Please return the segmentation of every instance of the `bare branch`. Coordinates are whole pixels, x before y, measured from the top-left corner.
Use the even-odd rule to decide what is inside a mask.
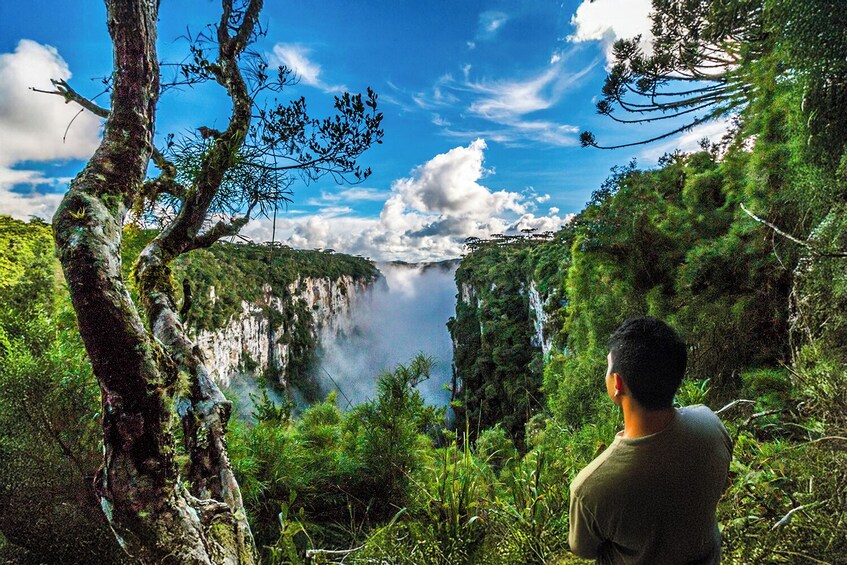
[[[756,401],[745,399],[736,399],[715,412],[716,415],[720,415],[722,413],[731,409],[736,406],[745,404],[750,405],[754,405]]]
[[[61,96],[65,99],[65,103],[74,102],[98,116],[105,119],[109,117],[109,110],[101,107],[92,101],[76,92],[64,79],[55,80],[51,78],[51,83],[56,87],[56,91],[47,91],[31,87],[31,91],[42,93]]]
[[[791,521],[793,514],[801,510],[808,509],[824,504],[830,501],[830,499],[826,499],[828,500],[818,501],[808,504],[798,506],[790,510],[778,521],[772,526],[771,531],[776,529],[781,526],[787,525]]]
[[[788,233],[782,230],[773,224],[757,216],[747,209],[743,203],[740,203],[740,206],[743,211],[754,220],[765,225],[781,236],[791,241],[808,249],[812,255],[822,257],[839,258],[843,258],[847,257],[847,253],[843,252],[821,252],[816,249],[807,241],[803,241]]]
[[[250,220],[250,210],[244,217],[236,218],[229,222],[218,221],[213,227],[203,234],[199,235],[193,239],[185,252],[197,249],[207,248],[222,238],[237,235],[240,231]]]

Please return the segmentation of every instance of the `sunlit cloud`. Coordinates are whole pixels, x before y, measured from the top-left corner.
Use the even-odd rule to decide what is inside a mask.
[[[318,88],[328,93],[341,92],[348,90],[344,85],[329,85],[321,78],[322,66],[310,59],[311,50],[303,45],[288,43],[277,43],[268,57],[269,62],[275,66],[284,66],[292,70],[302,83]]]
[[[302,217],[282,217],[278,219],[276,239],[294,247],[331,249],[381,260],[425,261],[457,257],[461,255],[466,237],[487,237],[494,233],[519,233],[522,228],[553,232],[570,220],[551,210],[546,214],[538,214],[537,205],[550,200],[548,195],[539,195],[532,188],[522,193],[491,189],[483,183],[494,174],[484,163],[485,140],[478,139],[468,145],[456,147],[413,169],[409,176],[393,182],[378,218],[365,218],[346,213],[338,215],[339,210],[328,208],[314,215]],[[245,227],[244,235],[259,240],[270,240],[269,221],[263,219],[253,221]]]
[[[652,7],[652,0],[583,0],[570,21],[575,30],[568,38],[573,43],[601,41],[608,66],[613,62],[613,46],[616,40],[633,38],[640,35],[642,48],[649,52],[653,37],[651,31],[652,22],[649,17]]]
[[[0,54],[0,166],[9,166],[24,161],[46,161],[64,159],[86,159],[91,156],[99,143],[99,132],[103,120],[73,104],[65,104],[61,97],[33,92],[31,88],[52,91],[51,79],[71,80],[72,75],[65,61],[54,47],[23,39],[18,44],[14,52]]]

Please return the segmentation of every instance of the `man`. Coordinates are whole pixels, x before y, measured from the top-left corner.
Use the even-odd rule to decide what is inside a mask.
[[[715,515],[717,503],[725,487],[732,450],[731,440],[717,416],[705,405],[674,409],[672,403],[685,371],[687,359],[685,343],[666,323],[647,317],[628,319],[611,336],[605,387],[611,400],[623,410],[624,428],[605,451],[580,472],[571,486],[569,543],[572,551],[582,557],[596,559],[598,563],[671,565],[676,564],[714,564],[720,562],[720,535]]]

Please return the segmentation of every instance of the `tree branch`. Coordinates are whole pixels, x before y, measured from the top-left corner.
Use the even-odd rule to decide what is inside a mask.
[[[843,258],[847,257],[847,253],[843,252],[821,252],[816,249],[807,241],[803,241],[788,233],[782,230],[773,224],[757,216],[747,209],[743,203],[740,203],[740,208],[749,216],[754,220],[770,228],[776,233],[789,240],[808,249],[811,254],[820,257],[839,258]]]
[[[607,150],[642,145],[667,138],[683,131],[687,131],[700,124],[712,119],[711,115],[694,120],[690,123],[661,135],[648,139],[629,143],[610,146],[603,146],[597,145],[592,136],[590,140],[586,138],[582,141],[583,146],[591,146],[600,149]]]
[[[109,110],[101,107],[89,99],[79,94],[63,79],[56,80],[51,78],[51,83],[56,87],[56,91],[48,91],[39,89],[32,87],[30,89],[35,92],[61,96],[65,99],[65,103],[75,102],[84,108],[90,111],[94,114],[104,119],[109,117]]]
[[[724,412],[729,410],[738,405],[746,404],[750,405],[754,405],[756,401],[745,399],[736,399],[715,412],[716,415],[719,415]]]
[[[176,167],[154,146],[152,150],[152,158],[154,162],[164,175],[145,184],[155,187],[151,192],[155,195],[164,192],[180,197],[183,191],[182,187],[173,182],[176,175]],[[106,119],[110,116],[110,110],[102,107],[80,94],[63,79],[51,79],[51,83],[57,88],[54,92],[31,87],[30,89],[35,92],[60,96],[64,98],[66,104],[73,102],[88,110],[99,117]]]
[[[249,222],[252,206],[243,217],[233,219],[231,222],[218,221],[213,227],[203,234],[195,237],[186,250],[186,252],[197,249],[207,248],[222,238],[236,235],[240,232],[241,228]]]

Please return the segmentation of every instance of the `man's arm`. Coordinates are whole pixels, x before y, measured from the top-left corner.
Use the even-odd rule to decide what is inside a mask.
[[[604,542],[599,529],[598,523],[592,514],[584,505],[581,497],[572,492],[570,501],[569,522],[569,545],[571,550],[575,555],[588,559],[595,559],[599,557],[600,549]]]

